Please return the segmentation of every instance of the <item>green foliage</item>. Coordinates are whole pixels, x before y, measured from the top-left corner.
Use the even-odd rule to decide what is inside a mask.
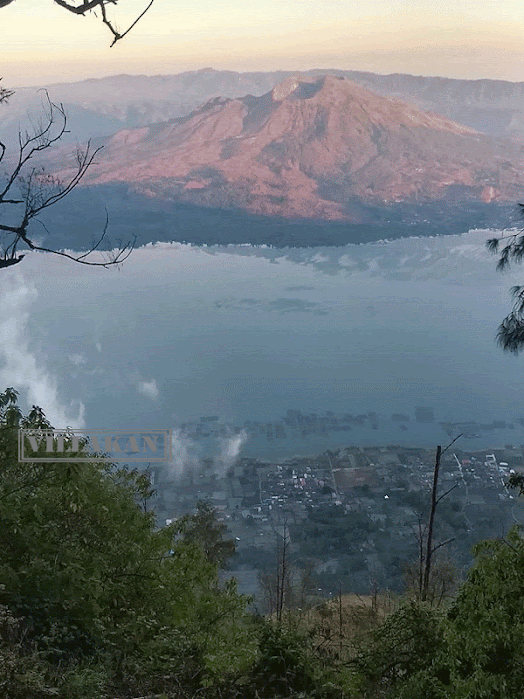
[[[234,542],[224,538],[227,531],[208,502],[198,502],[196,514],[183,517],[168,528],[156,529],[154,514],[145,507],[152,490],[146,475],[112,464],[78,462],[74,453],[69,463],[18,463],[17,432],[20,426],[38,429],[51,427],[41,409],[34,406],[26,417],[18,408],[16,391],[9,389],[0,395],[0,696],[10,699],[102,699],[164,693],[168,696],[236,697],[264,699],[293,695],[318,699],[370,698],[421,699],[501,699],[524,696],[524,541],[515,527],[505,540],[485,541],[475,547],[476,562],[448,610],[411,600],[352,640],[351,659],[343,661],[314,644],[313,636],[266,621],[255,622],[245,613],[249,598],[238,594],[235,579],[219,585],[219,573],[235,550]],[[310,538],[326,545],[326,535],[338,546],[347,545],[348,530],[354,537],[364,521],[337,508],[318,508],[304,528]]]
[[[247,698],[253,696],[262,699],[272,699],[276,697],[299,693],[300,696],[322,699],[347,696],[340,684],[340,679],[333,670],[328,670],[314,650],[311,640],[306,636],[295,630],[270,622],[265,622],[261,627],[259,641],[259,656],[251,671],[248,685],[243,689],[242,696]]]
[[[17,427],[50,427],[41,410],[36,408],[25,418],[16,405],[16,393],[10,389],[0,396],[0,601],[28,624],[28,642],[38,643],[39,658],[47,669],[60,666],[64,696],[94,699],[104,682],[133,691],[152,688],[169,689],[178,684],[177,672],[205,684],[246,669],[254,657],[257,642],[251,636],[244,609],[250,599],[237,593],[235,580],[219,586],[218,565],[224,561],[231,547],[220,545],[224,526],[215,524],[215,513],[204,505],[195,516],[156,531],[154,514],[139,506],[150,494],[149,480],[137,471],[109,464],[75,462],[74,453],[69,464],[51,463],[26,464],[17,462]]]
[[[497,334],[497,341],[504,351],[518,354],[524,346],[524,287],[516,285],[511,288],[511,293],[514,299],[513,309],[500,324]],[[504,235],[499,238],[489,239],[486,243],[487,249],[491,252],[500,256],[497,265],[497,271],[503,271],[509,268],[511,262],[521,263],[524,257],[524,236],[521,229],[517,234]],[[519,202],[518,206],[521,217],[524,217],[524,205]],[[499,244],[502,240],[509,240],[499,252]]]
[[[423,490],[413,490],[402,494],[402,498],[403,502],[412,507],[415,512],[420,513],[425,517],[428,510],[428,493]]]
[[[452,678],[457,688],[457,698],[467,691],[476,697],[492,697],[517,696],[524,692],[524,669],[522,665],[524,650],[524,612],[522,606],[524,595],[524,543],[518,532],[518,527],[513,527],[506,540],[490,540],[479,543],[474,548],[477,560],[449,613],[453,628],[449,638],[450,664],[452,668]]]
[[[379,690],[396,690],[406,679],[418,672],[431,666],[436,655],[443,646],[443,628],[444,618],[442,612],[426,604],[410,599],[390,615],[386,619],[368,638],[361,642],[359,652],[351,663],[366,681],[367,691],[372,694]]]
[[[39,656],[32,645],[27,642],[27,625],[15,617],[9,609],[2,605],[0,609],[0,695],[6,699],[26,699],[30,696],[34,699],[41,699],[56,696],[57,689],[46,675],[47,665]]]
[[[32,467],[9,460],[4,462],[0,487],[0,551],[0,582],[5,585],[0,601],[10,606],[16,613],[32,620],[36,634],[46,639],[49,650],[90,652],[118,625],[126,622],[132,610],[145,604],[158,577],[158,568],[169,542],[165,532],[154,533],[152,516],[141,512],[134,499],[141,493],[136,474],[98,464],[73,464],[69,467],[59,464],[38,464]]]
[[[432,662],[425,668],[421,668],[407,677],[397,695],[403,699],[502,699],[524,696],[524,669],[522,662],[524,651],[524,611],[522,605],[524,594],[524,543],[518,532],[518,527],[513,527],[506,540],[489,540],[481,542],[473,548],[477,559],[448,612],[441,631],[446,644],[441,645]]]
[[[235,540],[229,539],[223,539],[228,530],[227,525],[218,522],[216,509],[206,500],[198,500],[196,511],[195,515],[186,515],[178,520],[174,525],[174,532],[184,541],[198,544],[202,546],[207,558],[211,563],[216,564],[223,568],[227,568],[229,559],[235,554],[236,548]]]
[[[105,690],[109,677],[109,671],[107,666],[103,661],[93,662],[79,661],[81,662],[71,662],[65,668],[55,671],[58,680],[59,688],[59,699],[96,699],[107,696]]]

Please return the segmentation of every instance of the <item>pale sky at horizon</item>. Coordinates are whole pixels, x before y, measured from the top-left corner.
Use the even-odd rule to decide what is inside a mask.
[[[524,82],[524,8],[519,0],[364,0],[260,0],[256,4],[243,0],[156,0],[150,10],[128,36],[110,49],[111,35],[98,18],[74,16],[49,0],[16,0],[0,11],[1,62],[0,71],[4,86],[15,87],[73,81],[119,74],[171,74],[208,67],[241,71],[302,70],[313,68],[332,68],[475,79],[486,78]],[[121,30],[125,29],[147,4],[147,0],[121,0],[113,13]]]

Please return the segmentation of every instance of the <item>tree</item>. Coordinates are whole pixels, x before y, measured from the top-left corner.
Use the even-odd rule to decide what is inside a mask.
[[[427,658],[427,667],[412,668],[404,677],[401,688],[395,695],[399,699],[461,699],[468,697],[479,699],[502,699],[524,696],[524,669],[522,663],[524,648],[524,616],[522,602],[524,591],[524,579],[522,575],[524,564],[524,542],[515,525],[505,539],[485,540],[474,546],[476,560],[457,596],[441,620],[431,656]]]
[[[413,599],[405,602],[368,635],[356,642],[357,652],[346,664],[358,671],[365,680],[366,697],[389,697],[410,696],[401,693],[404,684],[414,676],[431,667],[443,644],[443,612]],[[424,699],[433,699],[433,695],[428,693]],[[418,694],[411,699],[420,699]]]
[[[524,594],[524,540],[521,534],[522,525],[514,525],[508,535],[479,542],[472,548],[476,559],[453,601],[439,621],[440,628],[435,635],[434,651],[425,668],[412,669],[404,674],[400,687],[394,695],[396,699],[462,699],[469,696],[478,699],[502,699],[524,695],[524,671],[521,660],[524,652],[524,613],[522,605]],[[520,474],[514,474],[507,485],[520,489],[520,495],[524,494],[524,477]]]
[[[0,269],[19,264],[25,255],[19,255],[19,246],[23,244],[31,250],[37,250],[62,256],[81,264],[106,267],[122,263],[132,252],[137,236],[114,252],[106,253],[106,262],[94,262],[87,259],[89,255],[99,248],[107,233],[108,219],[106,211],[106,223],[98,241],[93,240],[89,251],[76,256],[36,244],[34,236],[28,231],[33,222],[39,222],[45,228],[44,224],[38,218],[41,213],[67,196],[80,182],[100,149],[92,150],[90,141],[84,149],[78,148],[75,155],[75,163],[72,176],[65,183],[58,177],[47,172],[42,164],[38,165],[38,158],[57,144],[67,130],[67,118],[63,106],[53,103],[47,94],[47,112],[33,132],[19,135],[18,154],[9,159],[6,145],[0,141],[0,162],[9,163],[10,171],[4,176],[0,176]],[[6,102],[13,93],[2,88],[0,92],[0,104]]]
[[[290,608],[292,600],[293,576],[294,571],[290,561],[290,556],[289,545],[290,540],[287,520],[285,518],[282,527],[282,534],[274,528],[275,540],[275,563],[274,568],[264,571],[259,571],[258,578],[262,589],[264,593],[269,615],[276,613],[276,619],[280,624],[285,608]]]
[[[254,653],[255,640],[251,639],[244,610],[250,598],[237,594],[235,580],[219,585],[218,564],[211,562],[200,544],[177,536],[176,527],[156,528],[154,512],[144,512],[140,504],[150,486],[138,471],[107,463],[76,462],[74,452],[69,463],[18,463],[17,440],[18,428],[51,428],[42,410],[35,406],[25,417],[17,405],[17,392],[10,388],[0,395],[0,603],[30,628],[27,640],[37,642],[42,658],[55,667],[66,668],[78,663],[104,663],[110,680],[126,687],[125,697],[163,691],[187,670],[193,678],[214,677],[244,665]],[[28,691],[25,696],[39,696]]]
[[[155,0],[151,0],[145,8],[126,30],[122,32],[117,29],[114,20],[110,20],[107,15],[107,5],[117,5],[118,0],[82,0],[80,4],[74,4],[65,0],[52,0],[60,7],[74,14],[83,16],[91,12],[95,13],[99,11],[102,22],[108,29],[113,37],[112,46],[127,35],[147,12]],[[0,0],[0,9],[8,6],[16,0]]]
[[[496,338],[499,345],[504,351],[517,354],[524,348],[524,286],[512,286],[510,291],[514,299],[513,309],[499,326]],[[499,252],[500,241],[508,241],[500,253],[497,270],[504,271],[509,267],[511,261],[520,263],[524,256],[524,228],[517,233],[508,235],[502,235],[498,238],[489,239],[486,244],[489,251],[495,254]],[[524,204],[518,203],[520,216],[524,218]]]
[[[431,504],[428,525],[428,531],[426,545],[426,553],[423,560],[421,556],[421,565],[424,559],[424,570],[422,578],[421,591],[421,601],[426,601],[428,596],[431,571],[432,556],[438,549],[454,540],[454,537],[443,542],[433,547],[433,539],[434,521],[437,504],[457,486],[456,484],[437,499],[437,490],[441,455],[462,435],[458,435],[442,452],[441,445],[437,446],[436,459],[434,470],[434,476],[431,497]]]
[[[436,607],[447,604],[452,597],[457,585],[457,580],[458,576],[456,563],[451,556],[443,554],[439,550],[438,555],[432,557],[431,573],[426,594],[426,600],[431,606]],[[404,582],[408,595],[412,595],[417,600],[421,600],[421,575],[420,556],[419,560],[403,565],[400,559],[393,559],[392,563],[402,570],[404,574]]]
[[[227,568],[229,559],[236,553],[236,545],[233,539],[223,539],[228,529],[227,525],[217,522],[217,511],[207,500],[198,500],[196,507],[196,513],[192,515],[185,515],[174,524],[174,531],[181,540],[201,546],[209,562],[217,565],[221,568]]]
[[[141,494],[136,479],[140,474],[106,464],[74,464],[74,453],[70,464],[36,463],[18,463],[16,438],[19,427],[51,428],[42,411],[34,406],[30,414],[24,417],[16,404],[17,392],[9,388],[0,397],[0,451],[2,468],[0,480],[0,561],[1,603],[8,605],[15,613],[30,619],[35,633],[61,637],[54,647],[66,651],[72,643],[81,652],[89,652],[102,642],[102,637],[124,619],[135,604],[145,604],[146,586],[153,583],[154,569],[165,554],[165,533],[157,535],[152,532],[153,516],[140,511],[135,499]]]
[[[424,602],[430,599],[432,603],[437,599],[437,605],[443,601],[447,591],[454,581],[453,571],[448,562],[444,562],[434,571],[434,554],[444,546],[453,541],[455,536],[438,544],[433,544],[436,510],[439,502],[457,487],[458,483],[437,498],[438,481],[441,457],[461,435],[460,433],[443,451],[441,445],[437,446],[428,522],[426,526],[422,529],[422,515],[417,513],[418,523],[418,562],[416,568],[413,564],[406,567],[406,580],[408,587],[415,589],[418,600]]]
[[[300,631],[285,627],[271,620],[265,620],[260,630],[259,655],[249,674],[249,685],[242,690],[241,697],[260,699],[273,699],[277,697],[317,697],[321,699],[333,699],[348,696],[337,683],[338,679],[330,662],[324,663],[314,649],[312,639]]]

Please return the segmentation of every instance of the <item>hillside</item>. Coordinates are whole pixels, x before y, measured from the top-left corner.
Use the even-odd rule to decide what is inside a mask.
[[[121,131],[106,142],[105,147],[83,184],[127,183],[137,193],[167,201],[176,201],[198,206],[241,210],[258,215],[374,224],[381,215],[368,207],[382,208],[404,201],[414,205],[434,201],[515,202],[523,188],[524,147],[492,139],[468,127],[410,105],[377,95],[347,79],[328,75],[318,79],[289,78],[261,97],[246,96],[236,99],[221,97],[209,101],[186,117],[137,129]]]

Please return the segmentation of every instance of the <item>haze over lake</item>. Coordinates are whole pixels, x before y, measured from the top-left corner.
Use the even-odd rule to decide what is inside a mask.
[[[413,416],[415,406],[433,406],[436,420],[515,421],[524,414],[524,382],[522,358],[504,354],[494,340],[498,325],[511,308],[509,288],[524,277],[521,268],[502,274],[495,272],[497,258],[484,250],[490,231],[473,231],[460,236],[400,240],[356,246],[279,250],[266,247],[200,247],[163,243],[136,249],[121,270],[83,267],[65,260],[33,253],[20,268],[4,272],[1,304],[12,315],[0,325],[1,384],[22,390],[23,405],[40,404],[55,427],[167,428],[204,415],[216,415],[240,426],[247,420],[274,421],[291,409],[320,413],[327,411],[358,413],[374,411],[385,418],[398,411]],[[436,424],[421,432],[394,432],[395,443],[420,443],[426,433],[429,447],[446,436]],[[394,434],[380,430],[370,435],[353,432],[337,437],[338,443],[391,443]],[[486,442],[524,441],[519,427],[510,433],[492,433]],[[275,443],[272,451],[294,448]],[[483,447],[486,439],[468,443]]]

